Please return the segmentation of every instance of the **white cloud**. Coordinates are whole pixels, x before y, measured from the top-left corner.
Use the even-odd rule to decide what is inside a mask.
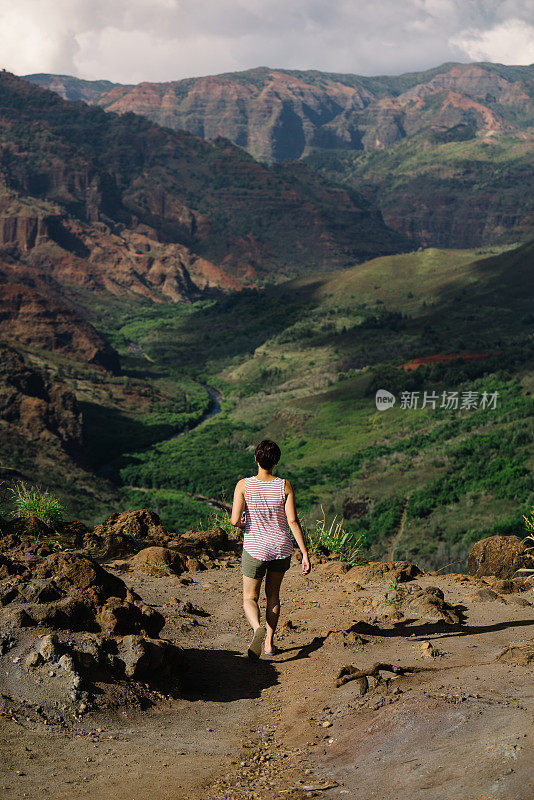
[[[527,23],[532,19],[532,0],[335,0],[140,0],[0,0],[0,65],[19,74],[34,72],[61,72],[87,78],[107,78],[120,82],[156,81],[249,68],[260,65],[374,74],[393,73],[426,68],[451,60],[489,59],[509,63],[525,62],[531,46],[532,29]]]
[[[451,44],[457,47],[475,61],[488,61],[508,64],[529,65],[534,63],[534,27],[526,22],[518,19],[509,19],[489,30],[484,31],[476,30],[451,39]]]

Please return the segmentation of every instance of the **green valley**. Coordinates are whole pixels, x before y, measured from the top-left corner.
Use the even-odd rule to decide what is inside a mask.
[[[309,274],[289,282],[179,305],[92,303],[92,322],[105,331],[125,362],[121,381],[140,381],[181,382],[193,410],[210,401],[201,384],[211,384],[223,393],[222,411],[179,438],[165,432],[163,422],[189,428],[195,418],[161,419],[158,442],[147,438],[146,420],[139,425],[134,444],[130,435],[120,441],[121,415],[88,419],[90,437],[114,437],[116,458],[95,449],[95,469],[107,465],[125,508],[135,506],[157,509],[168,526],[180,530],[207,523],[214,510],[191,496],[195,494],[230,501],[235,481],[252,470],[252,451],[257,440],[267,435],[280,442],[284,456],[278,471],[295,483],[303,520],[309,525],[325,510],[329,518],[344,515],[345,529],[365,534],[367,554],[414,558],[432,568],[451,563],[461,570],[472,541],[492,533],[517,531],[534,498],[531,472],[532,458],[532,245],[492,252],[425,250],[381,258],[338,272]],[[495,408],[441,409],[442,393],[476,393],[498,393]],[[416,392],[421,407],[424,391],[439,398],[435,408],[401,408],[401,392]],[[412,359],[464,353],[478,356],[426,363],[415,370],[398,368]],[[385,389],[397,395],[394,409],[378,411],[375,404],[376,389]]]

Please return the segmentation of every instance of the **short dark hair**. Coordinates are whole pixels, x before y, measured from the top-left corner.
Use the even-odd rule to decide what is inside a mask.
[[[270,469],[279,462],[281,455],[281,451],[278,445],[273,441],[269,439],[263,439],[257,446],[255,452],[255,458],[260,466],[265,469]]]

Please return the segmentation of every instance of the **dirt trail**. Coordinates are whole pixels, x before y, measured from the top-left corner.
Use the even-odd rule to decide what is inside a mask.
[[[409,500],[409,494],[404,501],[399,526],[389,543],[386,558],[388,561],[392,561],[397,557],[395,554],[395,549],[403,534],[407,519],[408,506]]]
[[[309,797],[408,800],[527,800],[534,796],[532,765],[532,667],[494,662],[496,654],[511,643],[532,639],[533,633],[532,592],[495,601],[469,600],[475,585],[450,576],[425,576],[416,580],[422,586],[440,586],[449,602],[466,607],[464,624],[446,626],[441,623],[372,625],[363,623],[357,605],[360,597],[384,597],[384,585],[354,586],[322,565],[304,579],[295,562],[285,580],[278,655],[251,662],[244,655],[250,634],[241,612],[239,566],[194,573],[194,582],[185,586],[174,576],[152,577],[130,574],[121,576],[167,617],[162,635],[183,646],[189,665],[179,698],[163,698],[151,709],[128,708],[106,713],[89,712],[68,729],[44,724],[17,714],[1,716],[0,737],[3,768],[0,778],[1,800],[48,798],[59,800],[127,798],[131,800],[237,800]],[[335,689],[335,676],[345,663],[367,668],[378,661],[405,666],[437,668],[378,684],[362,696],[356,680]],[[185,620],[171,600],[189,600],[209,614]],[[422,650],[421,641],[429,642],[442,654],[430,660]]]

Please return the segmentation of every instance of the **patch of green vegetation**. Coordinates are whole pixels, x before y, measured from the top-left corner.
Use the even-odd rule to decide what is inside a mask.
[[[65,508],[58,498],[46,490],[44,490],[39,487],[30,485],[20,480],[14,487],[8,490],[11,497],[11,501],[14,507],[13,515],[19,517],[35,517],[49,527],[55,529],[64,518]]]
[[[534,497],[530,473],[532,466],[532,395],[534,388],[531,295],[532,245],[493,253],[431,249],[379,259],[339,271],[301,277],[290,282],[184,305],[136,305],[95,300],[90,314],[120,350],[126,374],[103,380],[51,361],[50,370],[62,369],[84,402],[93,463],[108,466],[115,481],[113,510],[146,507],[158,512],[169,529],[179,532],[213,525],[213,508],[194,498],[196,494],[219,500],[231,498],[237,479],[254,473],[253,450],[259,438],[272,437],[283,447],[279,473],[293,482],[303,523],[311,530],[322,511],[337,518],[353,542],[364,536],[361,558],[406,557],[430,569],[451,563],[461,570],[471,542],[493,532],[516,533]],[[399,408],[401,392],[442,393],[448,391],[499,392],[497,408],[489,409]],[[224,393],[222,412],[188,431],[201,417],[210,399],[203,384],[212,384]],[[479,354],[472,362],[460,356],[406,371],[400,366],[423,356],[466,352]],[[80,490],[78,510],[87,520],[96,521],[109,513]],[[378,388],[393,392],[398,399],[393,410],[377,411],[374,395]],[[77,479],[63,489],[75,496]],[[350,514],[351,502],[361,508],[357,515]]]
[[[303,529],[308,550],[311,554],[324,555],[337,554],[340,561],[354,566],[365,562],[365,558],[361,557],[364,541],[364,536],[355,534],[351,531],[345,529],[342,520],[338,520],[336,515],[328,525],[325,510],[321,508],[322,514],[321,518],[316,520],[313,527]]]
[[[407,227],[402,231],[446,247],[452,241],[467,247],[478,244],[514,241],[529,235],[525,223],[533,213],[532,196],[531,144],[523,134],[501,133],[485,139],[475,135],[473,125],[466,123],[441,132],[424,130],[385,149],[362,151],[317,151],[304,160],[325,178],[349,187],[366,186],[368,195],[379,207],[386,218],[399,230],[399,221],[405,220]],[[426,102],[439,102],[439,95],[432,95]],[[478,198],[484,195],[484,208]]]

